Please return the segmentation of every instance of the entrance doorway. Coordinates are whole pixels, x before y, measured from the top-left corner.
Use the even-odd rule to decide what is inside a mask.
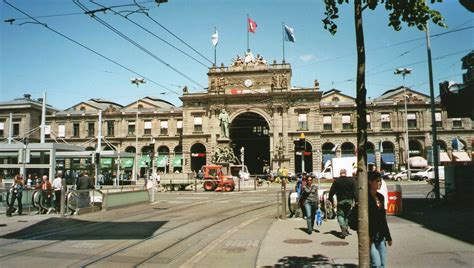
[[[200,170],[203,165],[206,165],[206,148],[203,144],[199,143],[195,143],[191,148],[191,171],[195,171],[196,173]]]
[[[241,160],[241,148],[245,147],[244,158],[244,162],[251,174],[263,174],[263,167],[269,165],[270,155],[270,146],[269,127],[267,121],[259,114],[251,112],[246,112],[239,115],[231,122],[229,130],[230,130],[230,138],[233,144],[234,154]]]

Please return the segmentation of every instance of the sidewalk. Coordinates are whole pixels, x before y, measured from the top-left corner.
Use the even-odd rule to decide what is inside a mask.
[[[335,219],[324,222],[320,229],[320,233],[306,234],[306,221],[301,218],[292,218],[285,220],[277,220],[269,229],[261,244],[256,267],[310,267],[314,266],[333,267],[356,267],[358,263],[358,248],[357,233],[351,231],[352,235],[343,240],[336,236],[340,229]],[[396,216],[388,216],[389,225],[393,241],[393,246],[388,248],[388,254],[387,267],[472,267],[474,263],[474,248],[472,243],[454,238],[455,236],[438,231],[430,226],[404,218]],[[464,227],[471,232],[470,227]]]

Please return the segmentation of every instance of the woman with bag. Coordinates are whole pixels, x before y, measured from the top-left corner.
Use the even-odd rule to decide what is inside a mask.
[[[318,188],[317,186],[312,184],[313,179],[310,175],[307,179],[306,183],[302,189],[302,193],[301,198],[304,200],[303,203],[306,214],[307,228],[307,232],[308,234],[312,234],[313,228],[315,221],[315,214],[318,207],[319,198],[318,195]]]
[[[386,261],[386,243],[390,246],[392,245],[392,240],[386,218],[386,211],[384,207],[384,196],[376,191],[381,188],[381,175],[377,172],[368,172],[369,188],[368,198],[369,214],[369,227],[370,249],[370,261],[372,267],[385,267]]]
[[[8,208],[6,215],[7,217],[11,217],[13,212],[14,212],[14,206],[15,200],[17,200],[18,208],[18,215],[22,215],[22,193],[24,185],[24,181],[23,180],[22,175],[16,175],[14,179],[14,183],[11,187],[10,192],[11,190],[11,196],[10,205]]]

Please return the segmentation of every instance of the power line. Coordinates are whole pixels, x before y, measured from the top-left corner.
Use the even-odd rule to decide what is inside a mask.
[[[13,8],[24,15],[27,16],[38,24],[41,25],[47,29],[68,40],[76,44],[108,61],[113,63],[126,70],[134,74],[144,78],[149,81],[158,86],[168,91],[176,94],[179,96],[181,95],[177,92],[168,88],[153,80],[135,71],[104,55],[69,37],[54,29],[50,27],[46,24],[41,22],[15,6],[11,4],[5,0],[3,0],[6,4]]]
[[[201,87],[205,87],[200,84],[179,70],[163,60],[153,53],[142,46],[126,35],[121,32],[120,31],[101,19],[94,14],[94,10],[90,10],[79,1],[81,0],[73,0],[74,3],[80,8],[84,10],[86,14],[91,14],[91,18],[95,20],[119,36],[132,44],[150,56],[169,68],[188,80],[197,85]]]
[[[118,15],[123,18],[127,20],[135,25],[163,42],[168,45],[185,55],[192,59],[203,66],[207,68],[209,68],[209,66],[208,66],[194,57],[182,50],[172,44],[164,39],[160,37],[135,21],[130,19],[128,16],[134,13],[142,13],[140,12],[130,12],[130,14],[126,15],[121,14],[121,12],[114,11],[115,10],[112,9],[116,7],[107,7],[93,1],[90,1],[93,3],[106,9],[110,10],[114,12],[115,15]],[[142,12],[145,13],[148,17],[148,12]]]

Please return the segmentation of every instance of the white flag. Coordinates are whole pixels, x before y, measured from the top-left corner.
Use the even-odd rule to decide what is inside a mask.
[[[213,46],[216,46],[218,43],[218,33],[216,29],[214,34],[212,34],[211,39]]]

